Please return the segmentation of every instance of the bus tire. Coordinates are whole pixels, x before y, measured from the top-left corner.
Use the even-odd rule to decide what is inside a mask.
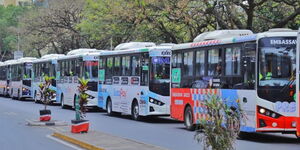
[[[66,107],[64,103],[64,97],[62,93],[61,95],[61,108],[63,109],[67,108]]]
[[[300,136],[297,135],[297,133],[295,133],[296,138],[297,142],[300,142]]]
[[[139,108],[138,103],[135,99],[132,104],[131,113],[132,119],[137,121],[141,119],[141,116],[139,114]]]
[[[22,98],[20,96],[20,90],[18,88],[18,93],[17,98],[18,100],[22,100]]]
[[[16,99],[15,98],[13,95],[13,89],[11,89],[10,94],[9,98],[10,96],[12,99]]]
[[[238,131],[240,132],[237,134],[237,139],[238,139],[242,140],[247,138],[247,132]]]
[[[74,110],[76,110],[76,95],[77,97],[76,93],[74,96],[73,105]]]
[[[106,110],[108,115],[111,116],[113,115],[112,106],[112,102],[110,98],[107,99]]]
[[[188,106],[185,108],[184,115],[184,124],[187,130],[193,131],[195,130],[195,126],[193,122],[193,114],[192,110],[190,106]]]
[[[37,96],[37,92],[35,90],[34,95],[34,102],[37,103],[38,103]]]

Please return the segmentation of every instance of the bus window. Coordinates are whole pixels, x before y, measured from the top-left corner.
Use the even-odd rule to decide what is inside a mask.
[[[83,76],[82,75],[82,66],[81,68],[82,64],[82,61],[79,59],[75,60],[76,63],[74,64],[76,65],[75,70],[76,73],[75,74],[79,77]]]
[[[114,60],[114,66],[113,75],[115,76],[119,76],[120,74],[120,68],[121,70],[120,66],[121,68],[120,63],[120,57],[115,57]]]
[[[107,57],[107,61],[105,71],[105,77],[111,79],[113,75],[113,57],[109,57],[108,59]]]
[[[132,73],[131,72],[132,76],[139,76],[140,73],[139,72],[140,65],[139,62],[139,57],[137,56],[132,56],[132,61],[131,65]]]
[[[70,75],[73,76],[77,76],[76,71],[76,63],[75,59],[70,61],[71,62],[70,65]]]
[[[99,69],[103,69],[104,67],[104,63],[105,65],[104,61],[105,62],[103,58],[100,58],[99,61]]]
[[[212,49],[208,51],[208,75],[211,76],[220,76],[222,73],[222,58],[221,49]]]
[[[196,54],[196,71],[195,69],[196,73],[196,76],[201,76],[205,75],[205,51],[203,50],[199,50],[201,51],[197,51]]]
[[[184,53],[183,70],[184,70],[183,75],[184,76],[193,76],[193,51],[189,52]]]
[[[225,51],[225,75],[240,75],[240,63],[241,51],[239,47],[235,47],[231,48],[226,48]]]
[[[126,56],[122,57],[122,75],[125,76],[130,76],[131,71],[130,70],[130,56]]]

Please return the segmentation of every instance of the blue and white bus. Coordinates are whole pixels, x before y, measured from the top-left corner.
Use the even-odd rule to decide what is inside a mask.
[[[98,93],[97,89],[98,77],[98,57],[101,51],[94,49],[76,49],[78,50],[73,50],[69,52],[66,56],[57,58],[58,66],[56,77],[57,90],[56,97],[62,108],[65,108],[65,106],[69,106],[75,109],[75,101],[78,94],[78,88],[79,84],[78,79],[82,77],[89,80],[88,85],[88,91],[86,92],[89,96],[87,106],[89,108],[97,108],[98,101],[97,100]]]
[[[170,93],[169,89],[170,83],[170,66],[171,48],[173,44],[168,44],[157,46],[153,43],[147,42],[131,42],[118,45],[114,51],[101,52],[99,63],[99,85],[98,89],[99,93],[98,101],[98,106],[106,110],[109,115],[116,113],[131,114],[134,120],[139,120],[140,116],[159,115],[170,115]]]
[[[32,66],[32,62],[37,59],[36,58],[30,57],[24,57],[10,62],[12,63],[9,63],[10,76],[9,85],[10,89],[9,94],[10,97],[15,98],[20,100],[22,99],[31,98],[31,80]]]
[[[41,57],[41,58],[34,61],[33,62],[32,84],[32,88],[31,93],[35,102],[35,103],[40,102],[41,99],[39,84],[44,82],[44,77],[45,75],[56,78],[57,64],[57,59],[66,55],[61,54],[49,54]],[[54,78],[50,87],[51,89],[56,91],[56,81]],[[56,97],[52,99],[53,104],[54,103],[58,102],[57,101]]]

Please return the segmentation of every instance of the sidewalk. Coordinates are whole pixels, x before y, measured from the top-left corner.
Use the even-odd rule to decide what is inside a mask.
[[[167,150],[167,149],[156,146],[143,143],[128,139],[115,136],[105,133],[97,131],[89,131],[88,133],[82,134],[74,134],[69,131],[64,131],[66,132],[54,132],[52,136],[68,142],[83,148],[90,150]]]

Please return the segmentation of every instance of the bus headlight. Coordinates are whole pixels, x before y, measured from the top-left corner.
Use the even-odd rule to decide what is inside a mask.
[[[296,125],[296,121],[293,121],[291,125],[292,127],[296,127],[297,123]]]
[[[153,98],[149,98],[149,102],[160,106],[163,106],[165,103],[162,102]]]
[[[151,98],[150,97],[150,102],[153,103],[155,101]]]
[[[266,113],[265,112],[265,109],[264,108],[260,108],[259,112],[262,114]]]
[[[258,106],[258,110],[257,108],[258,113],[269,117],[275,118],[279,118],[281,115],[268,109]]]
[[[26,88],[22,88],[22,91],[27,91],[27,89]]]

